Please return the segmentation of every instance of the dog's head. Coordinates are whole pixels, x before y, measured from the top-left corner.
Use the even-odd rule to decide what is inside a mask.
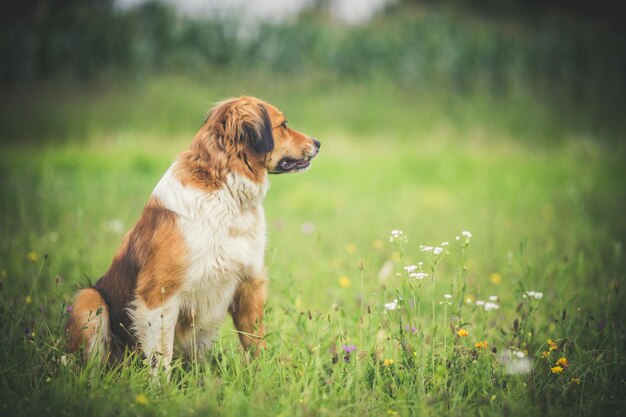
[[[272,105],[254,97],[241,97],[224,101],[217,104],[210,113],[207,122],[221,149],[228,155],[232,155],[250,165],[259,165],[268,172],[274,174],[303,171],[309,167],[311,159],[315,157],[319,151],[321,144],[315,139],[292,129],[287,124],[287,120],[282,112]]]

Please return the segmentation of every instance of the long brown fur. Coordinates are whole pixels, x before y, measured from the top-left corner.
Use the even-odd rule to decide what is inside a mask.
[[[67,350],[74,351],[84,346],[86,356],[104,349],[103,357],[119,357],[125,348],[134,348],[138,343],[133,330],[135,324],[129,310],[138,300],[146,308],[155,308],[162,305],[182,287],[189,265],[187,244],[177,221],[178,214],[171,211],[153,196],[147,202],[141,217],[124,238],[106,273],[91,287],[79,291],[75,297],[67,326],[68,339]],[[222,189],[229,174],[236,173],[258,184],[265,183],[267,173],[286,172],[278,166],[284,158],[309,161],[317,152],[320,142],[287,127],[284,115],[272,105],[250,96],[223,101],[214,107],[188,149],[178,156],[173,175],[183,186],[209,193]],[[243,277],[230,303],[229,311],[240,334],[242,346],[255,352],[264,345],[262,317],[266,294],[266,277]],[[177,336],[186,336],[194,319],[192,312],[180,310],[176,325]]]

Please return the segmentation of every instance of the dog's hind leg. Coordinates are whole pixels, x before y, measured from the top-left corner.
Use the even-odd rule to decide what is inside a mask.
[[[256,278],[252,279],[246,279],[241,282],[236,290],[233,300],[230,306],[229,311],[232,316],[234,324],[239,333],[240,342],[246,350],[250,350],[257,356],[259,352],[259,349],[265,347],[265,342],[263,339],[264,328],[262,323],[264,306],[266,297],[266,288],[267,280],[264,278]]]

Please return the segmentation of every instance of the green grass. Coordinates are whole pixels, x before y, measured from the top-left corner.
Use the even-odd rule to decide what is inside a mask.
[[[496,97],[475,92],[463,97],[400,88],[386,82],[346,83],[329,77],[270,79],[215,74],[190,80],[165,76],[119,85],[104,83],[89,88],[70,85],[41,85],[29,92],[12,92],[2,104],[2,138],[0,162],[0,270],[1,276],[0,415],[329,415],[618,415],[625,411],[624,297],[620,289],[624,281],[625,191],[623,145],[571,121],[544,102],[523,95]],[[127,229],[136,221],[151,190],[176,154],[187,146],[211,102],[241,92],[260,96],[284,109],[292,126],[317,137],[323,143],[322,152],[306,174],[273,177],[265,204],[269,236],[267,263],[271,284],[266,316],[268,349],[253,361],[241,352],[231,323],[226,323],[208,359],[197,363],[177,363],[170,382],[155,383],[136,356],[112,369],[83,368],[71,354],[62,359],[64,307],[76,289],[96,280],[105,270],[120,241],[119,222]],[[419,245],[437,245],[449,240],[448,252],[437,266],[434,293],[429,259]],[[507,374],[506,350],[525,351],[532,367],[528,373]],[[429,278],[410,282],[402,267],[422,261]],[[486,300],[496,294],[500,308],[492,312],[462,301],[466,298]],[[401,247],[388,241],[392,229],[402,229],[409,241]],[[461,257],[461,244],[454,239],[465,229],[474,235]],[[561,375],[549,372],[562,355],[570,362]],[[559,345],[548,360],[541,357],[550,337]],[[521,296],[525,290],[542,291],[543,299],[532,301]],[[462,339],[450,330],[450,324],[470,332]],[[386,311],[384,304],[400,298],[397,310]],[[453,294],[452,305],[440,304],[445,293]],[[476,341],[488,341],[488,349],[475,349]],[[357,350],[345,355],[342,345],[355,345]]]

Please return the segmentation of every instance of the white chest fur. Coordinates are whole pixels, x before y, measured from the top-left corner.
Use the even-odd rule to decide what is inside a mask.
[[[266,236],[264,213],[261,204],[267,190],[267,182],[257,184],[239,175],[229,174],[222,188],[211,192],[207,192],[191,187],[184,187],[173,174],[175,164],[165,174],[152,193],[165,207],[176,214],[178,226],[183,234],[187,249],[187,265],[185,277],[182,287],[177,296],[180,308],[190,311],[194,309],[200,322],[217,324],[223,319],[236,288],[242,278],[260,276],[263,271]]]

